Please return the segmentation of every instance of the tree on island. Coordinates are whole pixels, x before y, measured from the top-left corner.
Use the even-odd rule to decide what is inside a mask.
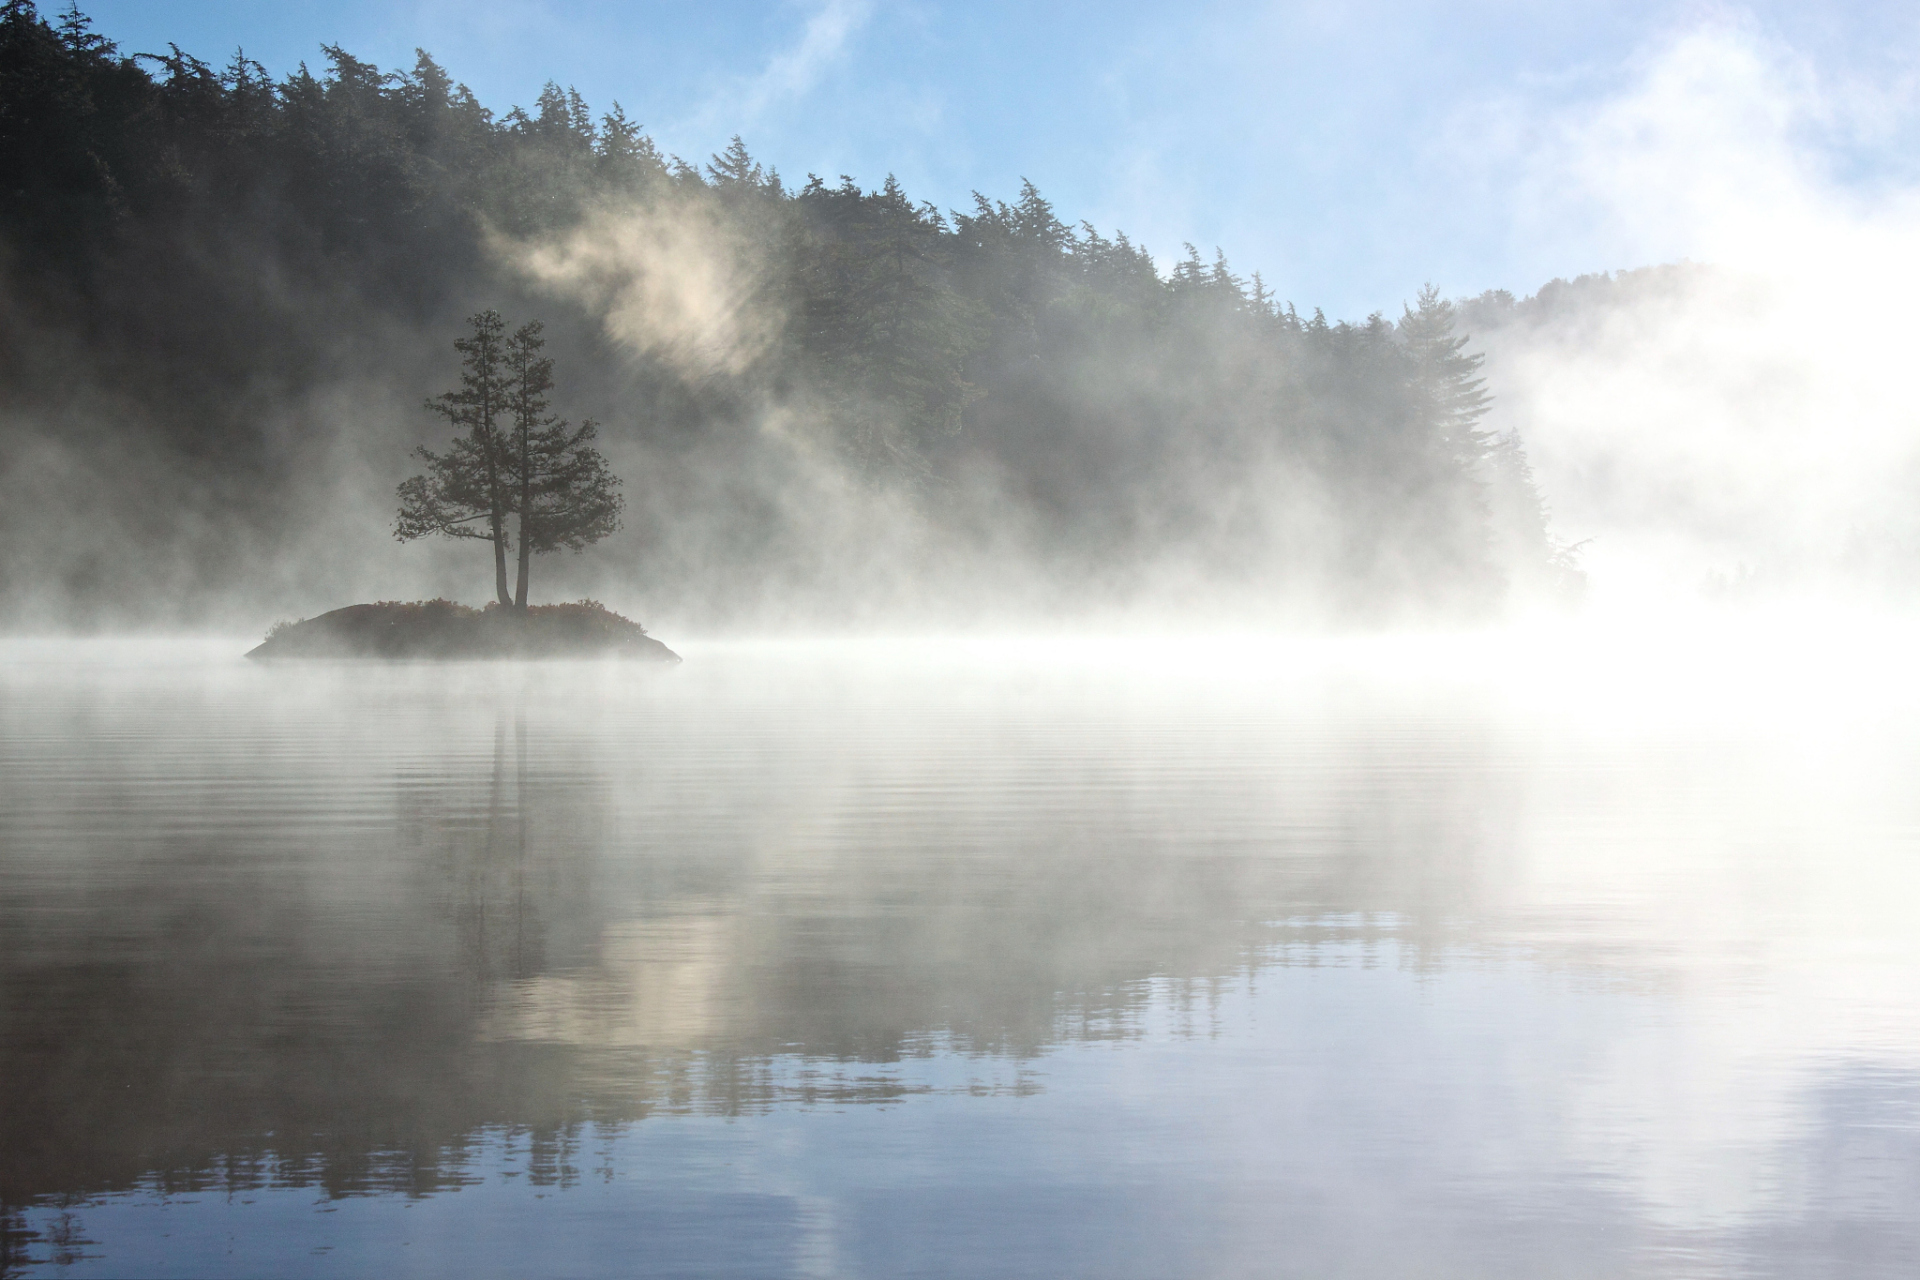
[[[622,500],[616,491],[620,483],[592,444],[598,429],[590,419],[576,428],[549,414],[545,393],[553,388],[551,360],[543,356],[540,322],[525,324],[508,338],[499,312],[489,309],[470,318],[473,334],[453,343],[464,359],[460,388],[427,401],[427,408],[450,421],[457,434],[443,453],[420,446],[413,451],[427,469],[401,483],[395,537],[403,542],[432,535],[488,540],[494,552],[496,598],[501,605],[525,611],[531,556],[563,547],[577,551],[617,530]],[[506,568],[508,550],[518,551],[517,591],[509,593]],[[508,531],[511,518],[517,517],[517,531]]]
[[[515,609],[526,609],[531,556],[565,548],[576,552],[617,530],[623,501],[617,490],[620,485],[593,444],[598,424],[587,418],[576,428],[549,414],[545,393],[553,388],[552,361],[543,355],[542,323],[533,320],[520,327],[509,340],[507,350],[513,431],[507,442],[508,468],[515,484],[509,496],[518,519]]]
[[[427,409],[447,419],[457,433],[445,452],[437,454],[421,445],[412,454],[426,464],[426,471],[403,482],[398,488],[401,504],[394,535],[402,542],[432,535],[489,540],[494,552],[497,598],[502,605],[511,605],[506,576],[508,489],[502,467],[506,452],[498,420],[507,407],[509,392],[503,347],[504,320],[492,309],[471,316],[472,336],[453,342],[462,357],[461,387],[426,401]]]

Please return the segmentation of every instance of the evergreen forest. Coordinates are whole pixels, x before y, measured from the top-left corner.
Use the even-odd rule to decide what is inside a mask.
[[[1489,616],[1528,596],[1567,596],[1579,576],[1552,538],[1519,441],[1482,428],[1489,395],[1455,306],[1427,288],[1398,316],[1334,322],[1189,246],[1162,258],[1123,235],[1072,224],[1033,185],[953,211],[848,176],[787,178],[757,162],[740,139],[699,164],[661,153],[638,123],[551,83],[531,107],[494,113],[423,52],[408,70],[386,71],[339,50],[279,81],[240,54],[218,66],[179,50],[119,50],[77,10],[43,14],[28,0],[3,0],[0,29],[0,601],[14,623],[177,625],[261,609],[309,613],[381,594],[489,594],[493,569],[472,548],[393,542],[392,491],[436,426],[422,404],[456,373],[452,341],[476,312],[538,317],[567,377],[553,394],[560,412],[599,422],[599,445],[626,484],[622,529],[586,554],[554,557],[553,584],[692,621],[866,625],[894,618],[1074,617],[1112,609],[1217,610],[1341,625]]]

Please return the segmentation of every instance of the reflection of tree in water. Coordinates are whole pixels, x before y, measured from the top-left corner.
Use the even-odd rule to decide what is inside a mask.
[[[85,1252],[94,1242],[85,1237],[84,1222],[71,1206],[77,1202],[77,1196],[55,1197],[55,1203],[61,1205],[60,1211],[36,1229],[23,1207],[0,1201],[0,1277],[16,1275],[35,1265],[71,1266],[95,1256]]]
[[[572,842],[555,839],[555,828],[598,811],[602,806],[553,806],[536,818],[538,783],[529,781],[526,715],[521,707],[511,715],[502,707],[495,722],[492,765],[483,796],[475,796],[459,783],[425,770],[400,780],[399,842],[404,853],[424,856],[423,870],[436,882],[426,894],[452,928],[457,947],[457,970],[475,985],[476,997],[489,983],[521,978],[543,967],[547,940],[547,912],[556,905],[581,901],[581,864],[554,856],[554,850]],[[538,821],[547,837],[529,849],[529,826]]]
[[[522,1135],[528,1179],[563,1186],[585,1166],[583,1135],[662,1111],[740,1114],[783,1104],[891,1101],[912,1090],[887,1064],[950,1051],[1023,1059],[1063,1040],[1130,1037],[1151,1001],[1202,1009],[1286,940],[1305,963],[1320,940],[1366,939],[1441,918],[1474,893],[1474,861],[1499,844],[1511,797],[1475,769],[1392,775],[1358,756],[1240,776],[1151,783],[1146,800],[1100,776],[1054,778],[1058,795],[1095,797],[1066,808],[990,778],[946,808],[872,803],[935,767],[924,760],[780,758],[709,773],[638,748],[615,753],[536,706],[495,712],[490,754],[415,754],[386,776],[389,816],[165,838],[97,884],[56,947],[2,949],[6,1024],[0,1058],[12,1098],[0,1128],[0,1203],[145,1184],[167,1193],[295,1183],[342,1195],[381,1189],[421,1195],[468,1181],[477,1147],[504,1133]]]

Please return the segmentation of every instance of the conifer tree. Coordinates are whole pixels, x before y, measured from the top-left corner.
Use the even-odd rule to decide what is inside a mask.
[[[611,187],[630,191],[644,183],[665,176],[666,166],[655,145],[638,124],[630,120],[616,101],[602,120],[596,152],[599,172]]]
[[[1491,446],[1491,437],[1477,426],[1492,401],[1478,372],[1484,356],[1464,351],[1469,337],[1456,335],[1453,304],[1441,297],[1436,287],[1428,284],[1417,294],[1417,307],[1403,307],[1403,318],[1398,329],[1412,363],[1411,381],[1417,407],[1445,451],[1459,464],[1470,466],[1485,457]]]
[[[471,317],[472,335],[454,342],[463,357],[462,387],[428,401],[427,407],[453,424],[458,434],[443,453],[419,447],[414,452],[427,469],[401,484],[396,537],[404,541],[432,535],[488,540],[494,549],[496,598],[501,605],[525,611],[532,556],[563,548],[577,551],[617,530],[622,503],[618,482],[593,444],[598,426],[589,419],[576,428],[548,413],[547,393],[553,389],[552,360],[543,355],[542,324],[529,321],[507,337],[500,313],[490,310]],[[507,551],[518,553],[514,590],[508,591]]]
[[[706,171],[711,187],[724,194],[734,194],[758,192],[776,195],[783,194],[778,174],[765,169],[752,159],[741,137],[735,134],[724,152],[711,155]]]
[[[517,574],[513,608],[526,610],[531,556],[564,548],[577,551],[617,530],[623,502],[617,491],[620,484],[593,443],[598,425],[587,419],[577,428],[549,414],[546,393],[554,387],[551,359],[543,355],[542,323],[534,320],[520,327],[507,341],[505,354],[513,428],[506,442],[506,465],[511,474],[511,502],[517,517]]]
[[[1497,550],[1488,491],[1489,459],[1495,448],[1495,437],[1478,427],[1492,401],[1479,372],[1484,356],[1466,351],[1468,336],[1456,334],[1454,307],[1429,283],[1417,295],[1415,307],[1405,307],[1397,331],[1410,364],[1409,386],[1416,423],[1433,453],[1434,469],[1426,484],[1437,522],[1422,538],[1430,550],[1440,552],[1464,589],[1491,601],[1501,593],[1503,572],[1494,561]]]
[[[923,449],[930,440],[958,433],[963,409],[977,392],[965,377],[965,360],[984,338],[983,310],[951,288],[942,242],[949,232],[945,221],[931,204],[914,204],[891,174],[879,191],[864,194],[850,177],[831,190],[815,176],[800,193],[803,206],[813,222],[809,269],[800,281],[805,300],[794,316],[794,336],[831,374],[838,393],[835,417],[850,433],[853,454],[867,464],[918,476],[924,469]]]
[[[426,407],[451,423],[457,434],[444,453],[436,453],[421,445],[412,452],[427,468],[398,486],[401,504],[395,528],[395,537],[403,542],[432,535],[488,540],[494,550],[496,599],[503,605],[514,604],[507,585],[508,516],[513,507],[512,477],[508,474],[507,442],[498,421],[510,408],[512,390],[502,316],[492,309],[471,316],[472,336],[454,341],[463,358],[460,388],[426,401]]]

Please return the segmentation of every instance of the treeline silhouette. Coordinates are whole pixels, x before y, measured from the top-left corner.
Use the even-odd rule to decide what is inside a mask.
[[[571,389],[629,486],[629,531],[600,550],[596,582],[717,601],[784,592],[826,608],[936,594],[964,609],[1002,598],[1049,609],[1110,601],[1226,599],[1298,605],[1337,619],[1492,612],[1519,590],[1566,593],[1579,577],[1553,542],[1520,445],[1477,427],[1487,401],[1449,304],[1428,289],[1401,318],[1338,324],[1280,303],[1263,281],[1188,249],[1166,274],[1143,245],[1064,222],[1036,188],[945,215],[888,179],[878,190],[811,176],[796,186],[755,162],[740,139],[701,167],[663,154],[617,106],[596,120],[579,94],[549,85],[533,108],[495,115],[422,52],[411,71],[393,74],[327,46],[324,68],[276,80],[239,53],[221,70],[182,51],[123,53],[75,10],[48,20],[27,0],[0,3],[0,271],[4,271],[2,597],[74,618],[181,614],[315,551],[313,524],[385,526],[378,512],[423,429],[416,407],[449,376],[448,346],[466,315],[493,306],[545,315],[569,367],[600,370]],[[682,227],[678,245],[718,246],[733,282],[726,352],[693,364],[611,322],[590,286],[557,297],[518,251],[626,222]],[[365,465],[364,516],[342,495],[341,440]],[[329,393],[352,407],[314,408]]]

